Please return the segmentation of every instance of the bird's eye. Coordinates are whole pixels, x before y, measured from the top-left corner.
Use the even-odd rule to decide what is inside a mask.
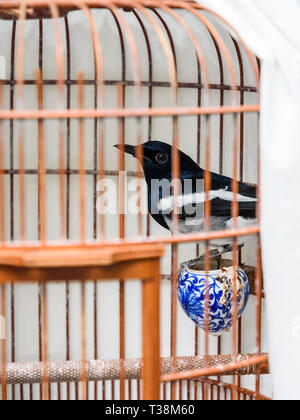
[[[157,154],[155,158],[158,163],[162,164],[166,162],[167,162],[168,158],[168,155],[164,153],[161,153]]]

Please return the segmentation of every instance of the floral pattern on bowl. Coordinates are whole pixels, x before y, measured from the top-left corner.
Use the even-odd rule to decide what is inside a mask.
[[[234,294],[234,277],[236,281],[237,301],[237,315],[239,319],[246,307],[250,292],[250,288],[248,278],[245,272],[239,267],[235,276],[233,267],[229,267],[207,272],[194,270],[192,264],[187,263],[182,265],[182,269],[179,275],[178,288],[178,298],[182,308],[189,318],[199,327],[204,330],[207,316],[205,313],[205,302],[207,283],[209,284],[209,332],[214,335],[221,335],[224,331],[228,331],[232,326],[232,322],[234,310],[233,298]]]

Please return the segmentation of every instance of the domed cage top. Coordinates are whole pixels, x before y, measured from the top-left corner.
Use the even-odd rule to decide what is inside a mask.
[[[185,1],[104,1],[35,0],[1,2],[0,75],[0,247],[1,319],[6,328],[6,337],[2,340],[1,399],[154,399],[267,399],[271,397],[267,354],[265,353],[263,308],[264,298],[261,265],[259,213],[259,186],[257,197],[257,222],[249,227],[240,226],[238,214],[238,181],[259,185],[259,83],[260,63],[230,24],[200,3]],[[232,267],[243,266],[249,278],[252,296],[242,320],[237,317],[237,291],[234,287],[232,331],[218,338],[193,326],[177,305],[177,274],[181,262],[205,254],[204,271],[210,271],[209,245],[219,238],[233,242]],[[178,183],[174,182],[173,234],[162,228],[148,215],[147,190],[139,161],[123,153],[124,144],[136,146],[136,157],[143,157],[143,143],[155,140],[172,145],[172,179],[177,180],[180,173],[178,148],[187,154],[204,169],[205,223],[201,232],[180,233],[176,199],[180,194]],[[215,230],[212,225],[209,191],[211,180],[211,171],[233,178],[232,226],[226,230]],[[247,239],[244,249],[239,247],[240,238]]]

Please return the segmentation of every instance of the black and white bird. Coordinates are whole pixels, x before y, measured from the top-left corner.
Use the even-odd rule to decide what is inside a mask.
[[[174,191],[172,184],[172,146],[159,141],[150,141],[143,144],[140,153],[135,145],[116,145],[117,148],[139,159],[143,169],[148,188],[148,205],[149,211],[154,220],[170,231],[174,231],[174,222],[173,211],[176,204],[178,214],[178,229],[180,233],[193,233],[203,231],[205,227],[204,204],[208,196],[211,203],[211,211],[210,230],[214,231],[230,229],[234,226],[232,215],[232,204],[234,200],[234,194],[232,190],[232,179],[228,177],[211,172],[211,188],[207,196],[204,190],[204,170],[187,155],[178,150],[180,166],[180,191],[175,204]],[[255,186],[239,182],[236,198],[238,205],[237,227],[247,227],[256,224],[256,213],[257,199]],[[228,243],[228,239],[214,241],[212,245],[217,246],[220,254],[233,250],[232,246]]]

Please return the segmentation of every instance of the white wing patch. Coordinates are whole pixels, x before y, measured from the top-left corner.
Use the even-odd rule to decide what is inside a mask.
[[[206,196],[207,196],[205,192],[200,192],[202,193],[197,193],[177,196],[176,205],[181,208],[190,205],[203,204],[206,200]],[[208,196],[210,201],[217,198],[227,201],[234,201],[234,193],[226,189],[221,189],[219,190],[209,191]],[[158,208],[161,211],[171,211],[173,208],[174,196],[170,196],[162,199],[159,201]],[[257,202],[257,198],[253,198],[245,196],[240,194],[236,194],[236,198],[237,202]]]

